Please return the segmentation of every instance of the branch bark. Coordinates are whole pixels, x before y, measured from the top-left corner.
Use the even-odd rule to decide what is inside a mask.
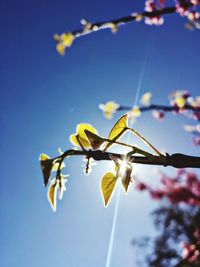
[[[147,12],[137,13],[127,16],[112,20],[103,21],[101,22],[91,23],[89,22],[85,28],[81,29],[75,30],[71,32],[75,38],[94,32],[105,29],[111,28],[111,25],[117,26],[115,27],[121,26],[133,21],[137,21],[138,17],[139,16],[143,18],[146,17],[150,18],[155,17],[176,13],[176,7],[174,6],[170,6],[172,7],[161,8],[163,9],[157,9],[152,12]],[[186,3],[186,2],[181,5],[186,9],[191,7],[195,5],[191,4],[193,3]],[[198,4],[194,6],[196,6],[200,5]]]
[[[167,166],[171,166],[177,168],[200,168],[200,157],[197,157],[183,154],[179,153],[176,153],[171,155],[167,154],[162,156],[163,157],[155,156],[150,157],[136,156],[132,156],[131,159],[132,162],[137,164],[154,165],[162,166],[166,167]],[[125,154],[121,154],[108,152],[104,152],[100,150],[92,151],[94,150],[67,150],[62,156],[61,154],[61,158],[64,158],[68,156],[84,156],[93,158],[93,159],[98,161],[105,160],[111,160],[111,156],[117,157],[123,159],[125,156]]]
[[[194,107],[190,105],[186,105],[182,108],[180,108],[177,106],[170,106],[160,105],[152,104],[148,106],[145,106],[139,107],[141,112],[143,112],[153,110],[158,110],[166,112],[174,112],[172,111],[178,112],[180,110],[188,110],[198,112],[200,111],[200,107]],[[132,110],[132,107],[126,106],[121,106],[116,110],[121,111],[128,111]]]

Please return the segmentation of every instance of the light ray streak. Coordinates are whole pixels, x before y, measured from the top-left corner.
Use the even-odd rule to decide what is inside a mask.
[[[144,61],[140,75],[137,86],[137,88],[135,96],[134,106],[137,106],[139,103],[139,98],[140,98],[143,85],[146,72],[146,71],[149,66],[150,60],[150,58],[149,47],[146,52],[145,60]],[[130,118],[129,121],[129,127],[132,128],[134,122],[134,118]],[[129,131],[127,138],[127,143],[129,143],[130,142],[131,134]]]
[[[118,190],[117,195],[115,207],[114,214],[111,231],[109,242],[108,251],[106,261],[106,266],[104,267],[110,267],[111,265],[111,260],[113,248],[115,232],[116,229],[117,219],[119,208],[120,197],[121,187],[118,186]],[[135,100],[134,104],[135,106],[138,104],[144,80],[144,79],[146,72],[148,66],[149,68],[150,58],[149,53],[146,53],[146,55],[142,68],[139,79],[135,96]],[[129,131],[127,138],[127,142],[129,142],[131,137],[131,133]],[[134,122],[134,120],[130,120],[129,122],[130,126],[129,126],[131,129]],[[147,52],[149,52],[148,50]]]
[[[113,220],[112,225],[111,233],[109,243],[107,256],[106,261],[106,267],[110,267],[111,265],[111,259],[113,247],[115,231],[116,227],[118,211],[119,211],[119,203],[120,197],[121,187],[118,186],[118,189],[116,202],[115,207]]]

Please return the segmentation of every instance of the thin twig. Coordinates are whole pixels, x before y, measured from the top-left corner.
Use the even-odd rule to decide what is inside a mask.
[[[167,112],[177,112],[181,110],[188,110],[198,112],[200,111],[200,107],[194,107],[190,105],[186,105],[182,108],[181,108],[177,106],[170,106],[160,105],[152,104],[148,106],[145,106],[139,107],[140,111],[143,112],[153,110],[157,110]],[[133,107],[127,106],[121,106],[116,110],[121,111],[128,111],[132,110]]]

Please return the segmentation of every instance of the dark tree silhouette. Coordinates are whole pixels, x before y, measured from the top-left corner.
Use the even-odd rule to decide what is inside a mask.
[[[195,173],[188,171],[182,170],[177,172],[176,177],[170,178],[163,174],[161,180],[162,185],[161,188],[154,189],[143,183],[137,182],[137,189],[142,191],[147,190],[152,198],[160,201],[162,200],[161,206],[152,213],[154,220],[155,227],[159,230],[158,236],[153,240],[145,238],[141,241],[134,241],[132,244],[145,247],[149,250],[146,256],[146,265],[150,267],[200,267],[200,181]]]

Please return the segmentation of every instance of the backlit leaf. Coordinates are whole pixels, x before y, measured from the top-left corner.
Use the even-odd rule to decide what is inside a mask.
[[[72,44],[74,40],[74,35],[72,33],[68,32],[69,33],[65,33],[61,35],[61,40],[64,46],[66,47],[70,47]]]
[[[108,101],[108,102],[104,104],[100,104],[99,107],[103,112],[105,117],[108,119],[112,119],[113,118],[113,114],[119,109],[120,105],[117,103],[113,101]]]
[[[107,174],[106,172],[102,178],[101,183],[101,190],[103,197],[105,206],[107,206],[108,203],[110,199],[116,183],[118,178],[112,173],[111,172],[107,172]]]
[[[76,131],[80,137],[87,140],[87,137],[85,133],[85,130],[87,130],[95,134],[97,134],[97,130],[91,125],[86,123],[81,123],[77,125],[77,127]]]
[[[185,106],[186,102],[185,98],[183,97],[178,97],[178,99],[177,97],[175,101],[176,103],[179,108],[183,108]]]
[[[41,154],[39,159],[40,161],[41,166],[43,175],[44,183],[45,187],[47,185],[51,174],[51,172],[53,165],[53,160],[47,155],[43,153],[44,154]]]
[[[91,147],[95,150],[97,149],[105,142],[103,138],[87,130],[85,130],[85,133],[90,143]]]
[[[59,54],[63,56],[65,55],[65,45],[64,47],[63,43],[59,43],[56,45],[56,49]]]
[[[111,140],[115,141],[117,140],[123,135],[127,128],[127,114],[124,115],[119,119],[111,130],[109,134],[108,139]],[[113,143],[108,143],[104,149],[105,152],[112,144]]]
[[[138,106],[134,106],[130,112],[129,111],[129,116],[132,117],[139,117],[141,115],[141,111],[139,107]]]
[[[122,176],[121,179],[122,184],[125,190],[125,192],[127,192],[129,184],[130,184],[131,180],[132,166],[129,164],[128,164],[125,171]]]
[[[152,93],[150,92],[145,92],[147,93],[143,94],[140,101],[142,105],[146,106],[150,105],[150,101],[152,96]]]
[[[55,171],[53,172],[57,171],[60,164],[60,161],[55,161],[57,162],[53,162],[52,171]],[[65,164],[66,163],[62,162],[60,168],[60,170],[64,168],[65,168]]]
[[[44,161],[50,159],[50,158],[47,154],[43,153],[41,154],[39,159],[41,160],[39,161]]]
[[[86,140],[82,138],[78,135],[76,134],[74,134],[70,136],[70,141],[72,144],[80,147],[80,143],[84,148],[89,147],[91,146],[88,140]]]
[[[65,50],[66,48],[71,46],[75,38],[73,34],[69,32],[68,33],[64,33],[61,35],[55,34],[54,37],[55,40],[57,44],[56,43],[56,48],[57,52],[61,55],[64,55],[65,54]]]
[[[54,212],[55,210],[56,212],[56,206],[57,194],[58,184],[56,179],[54,179],[51,183],[48,190],[47,194],[48,200]]]
[[[97,131],[92,125],[84,123],[80,123],[82,124],[78,124],[76,130],[76,134],[74,134],[70,136],[70,140],[72,143],[73,144],[79,147],[81,142],[82,147],[91,147],[91,145],[85,133],[85,130],[87,130],[91,132],[92,133],[97,134]]]

